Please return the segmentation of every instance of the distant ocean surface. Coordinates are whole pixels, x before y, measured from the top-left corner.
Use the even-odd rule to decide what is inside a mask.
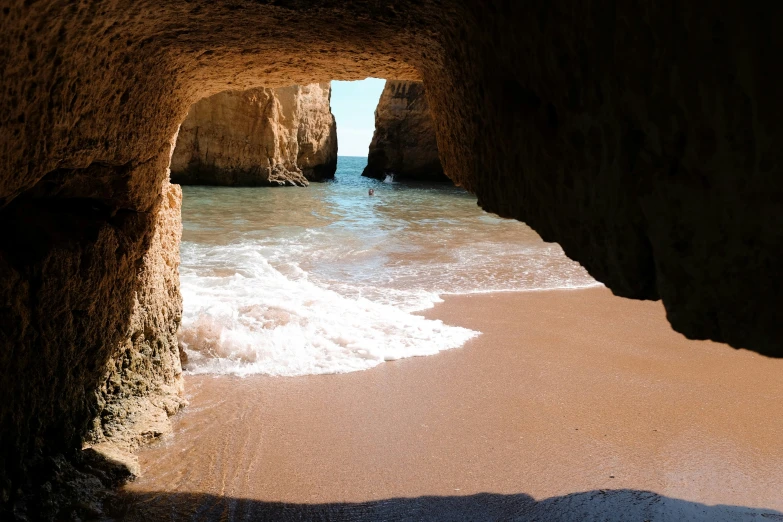
[[[476,198],[461,189],[442,184],[409,185],[379,181],[360,177],[367,158],[340,157],[334,182],[313,183],[307,188],[259,188],[183,187],[183,239],[181,247],[181,284],[185,306],[179,337],[189,358],[184,368],[190,373],[264,374],[282,376],[347,372],[368,369],[384,361],[431,354],[460,346],[480,333],[412,315],[441,301],[439,295],[586,287],[598,285],[578,264],[567,259],[558,245],[545,243],[526,224],[485,214],[476,204]]]

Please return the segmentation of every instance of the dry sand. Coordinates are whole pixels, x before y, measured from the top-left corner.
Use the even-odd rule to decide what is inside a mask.
[[[613,298],[605,288],[584,290],[452,296],[425,315],[484,332],[464,347],[434,356],[386,363],[372,370],[350,374],[288,378],[188,376],[186,384],[191,405],[176,418],[174,436],[139,452],[144,476],[127,487],[119,513],[132,520],[635,520],[783,520],[783,362],[708,342],[689,341],[669,329],[661,304]]]

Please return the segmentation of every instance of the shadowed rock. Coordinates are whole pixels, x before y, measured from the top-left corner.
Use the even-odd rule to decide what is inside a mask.
[[[391,175],[397,181],[409,180],[428,181],[450,181],[445,175],[439,158],[434,123],[421,82],[414,82],[389,80],[386,83],[375,112],[375,130],[369,149],[368,164],[361,175],[382,180]]]

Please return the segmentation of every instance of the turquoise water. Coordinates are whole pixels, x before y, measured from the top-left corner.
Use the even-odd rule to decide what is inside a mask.
[[[429,354],[459,346],[478,333],[426,320],[410,313],[430,307],[446,294],[584,287],[596,284],[578,264],[566,259],[558,245],[546,244],[526,225],[487,214],[477,207],[475,197],[446,183],[413,185],[381,182],[360,177],[367,158],[340,157],[335,181],[311,185],[307,188],[261,188],[183,187],[183,231],[181,277],[184,302],[183,326],[180,335],[190,357],[188,371],[248,374],[294,375],[364,370],[386,360]]]

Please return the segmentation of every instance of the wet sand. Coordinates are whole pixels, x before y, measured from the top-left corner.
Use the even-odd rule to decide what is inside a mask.
[[[175,419],[175,434],[139,452],[144,476],[126,488],[118,513],[130,520],[657,520],[783,520],[783,362],[708,342],[689,341],[669,329],[661,304],[613,298],[605,288],[581,290],[453,296],[424,315],[484,333],[461,348],[436,355],[386,363],[371,370],[349,374],[287,378],[187,376],[189,407]]]

